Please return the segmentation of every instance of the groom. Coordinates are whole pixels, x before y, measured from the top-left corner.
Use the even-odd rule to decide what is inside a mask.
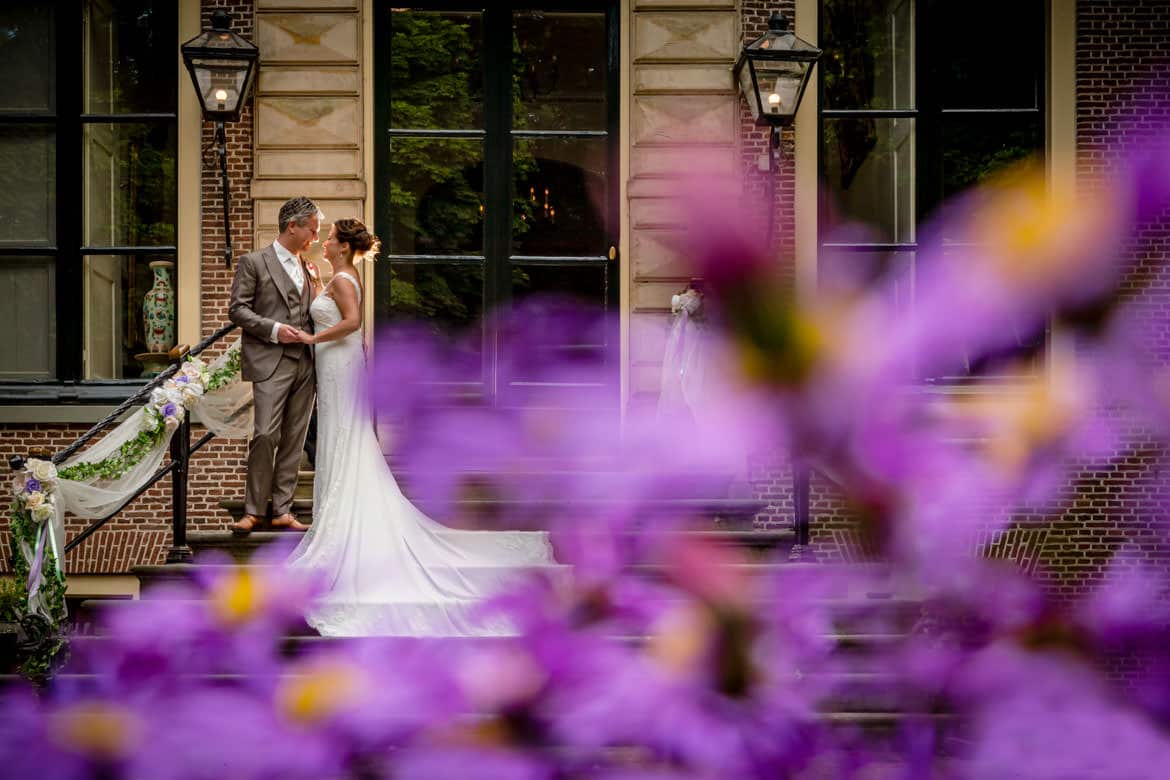
[[[249,446],[244,516],[230,527],[235,534],[247,534],[262,524],[270,497],[272,501],[272,527],[301,531],[308,530],[291,512],[300,458],[314,402],[315,382],[312,348],[299,340],[300,333],[312,330],[309,308],[313,297],[313,283],[302,255],[317,241],[322,214],[314,202],[303,196],[285,202],[279,212],[279,234],[272,245],[240,257],[232,286],[229,313],[230,320],[242,328],[242,379],[253,382],[254,430]]]

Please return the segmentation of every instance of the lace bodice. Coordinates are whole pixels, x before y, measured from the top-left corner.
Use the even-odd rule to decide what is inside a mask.
[[[315,297],[310,307],[310,311],[316,331],[319,332],[335,325],[341,321],[342,317],[340,310],[335,300],[329,293],[329,288],[337,284],[337,279],[345,279],[354,286],[360,306],[361,300],[361,286],[353,276],[344,272],[338,272],[324,293]]]

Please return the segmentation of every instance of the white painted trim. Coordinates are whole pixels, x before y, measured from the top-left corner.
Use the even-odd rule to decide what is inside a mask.
[[[367,183],[363,200],[363,220],[372,230],[375,216],[374,200],[376,188],[368,186],[370,179],[374,174],[374,151],[375,141],[374,118],[374,44],[373,35],[374,13],[373,0],[363,0],[359,11],[361,15],[362,45],[358,66],[361,74],[362,93],[360,97],[363,126],[361,149],[363,172],[363,181]],[[367,344],[372,346],[375,330],[373,326],[375,313],[375,278],[377,261],[363,259],[361,271],[367,294],[363,303],[364,335]]]
[[[174,43],[179,72],[177,119],[177,196],[178,204],[176,234],[177,248],[177,343],[193,345],[200,341],[201,325],[202,206],[201,187],[201,136],[202,112],[179,51],[179,44],[197,35],[200,30],[200,0],[179,0],[179,40]]]
[[[804,95],[795,120],[795,180],[794,184],[795,248],[795,286],[798,299],[807,300],[816,294],[818,262],[818,198],[819,192],[818,169],[818,90],[815,85],[818,74],[814,68],[809,86]],[[819,0],[796,0],[794,33],[799,37],[818,46],[818,28]]]
[[[1077,185],[1076,134],[1076,0],[1050,0],[1047,55],[1047,89],[1046,132],[1048,186],[1054,192],[1075,193]],[[1062,381],[1075,361],[1075,344],[1072,334],[1058,330],[1052,333],[1050,341],[1050,358],[1048,362],[1048,377],[1050,381]]]
[[[633,97],[631,32],[633,27],[632,0],[621,0],[619,19],[619,155],[618,183],[619,187],[619,260],[621,273],[619,279],[620,403],[623,422],[630,395],[631,373],[631,320],[633,264],[631,260],[631,246],[632,238],[629,193],[631,146],[631,105]]]

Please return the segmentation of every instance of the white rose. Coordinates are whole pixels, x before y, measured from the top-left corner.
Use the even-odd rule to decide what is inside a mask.
[[[202,395],[203,391],[201,387],[197,385],[192,385],[184,389],[182,394],[185,407],[192,407],[199,399]]]
[[[164,390],[160,387],[153,390],[150,397],[150,404],[155,407],[160,408],[166,403],[166,395]]]
[[[44,460],[30,459],[27,465],[28,473],[44,485],[52,485],[56,483],[58,477],[56,468],[52,462]]]
[[[25,504],[28,509],[33,510],[45,504],[45,497],[43,493],[39,492],[35,492],[28,494],[25,498]]]
[[[175,417],[167,417],[164,422],[167,429],[172,430],[176,430],[180,422],[177,416]]]
[[[33,519],[38,522],[45,522],[54,516],[54,506],[50,503],[45,503],[40,506],[30,510]]]

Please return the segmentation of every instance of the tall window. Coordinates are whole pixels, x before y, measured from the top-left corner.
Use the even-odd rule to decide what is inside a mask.
[[[142,299],[153,283],[152,261],[175,262],[176,185],[177,11],[174,0],[61,0],[55,3],[13,3],[0,22],[0,73],[6,86],[0,93],[0,285],[6,300],[0,310],[0,400],[59,399],[63,383],[89,382],[69,394],[99,401],[126,395],[116,380],[139,379],[144,366],[135,356],[146,352]],[[173,266],[160,269],[174,282]],[[33,388],[15,385],[36,382]]]
[[[497,359],[498,337],[481,318],[496,307],[535,296],[565,295],[601,310],[616,307],[618,290],[617,213],[617,4],[609,0],[581,0],[544,6],[518,2],[459,7],[448,3],[420,3],[414,7],[381,7],[375,21],[376,55],[377,194],[378,229],[387,239],[386,266],[378,269],[377,306],[382,320],[419,319],[438,332],[462,331],[473,351],[453,393],[483,395],[505,403],[536,391],[552,404],[565,388],[539,383]],[[600,393],[617,406],[618,387],[616,335],[607,331],[569,339],[550,332],[548,351],[593,354],[614,367],[612,380]]]
[[[897,307],[913,307],[919,227],[949,198],[1026,158],[1043,159],[1045,144],[1045,0],[991,0],[975,3],[946,0],[822,0],[820,7],[820,41],[825,52],[820,65],[820,168],[824,202],[819,256],[822,279],[867,277],[890,279]],[[1030,354],[1044,341],[1044,334],[1019,333],[1019,353]],[[846,221],[867,226],[843,236],[832,227]],[[963,376],[983,368],[959,355]],[[962,377],[924,376],[927,382],[951,382]]]

